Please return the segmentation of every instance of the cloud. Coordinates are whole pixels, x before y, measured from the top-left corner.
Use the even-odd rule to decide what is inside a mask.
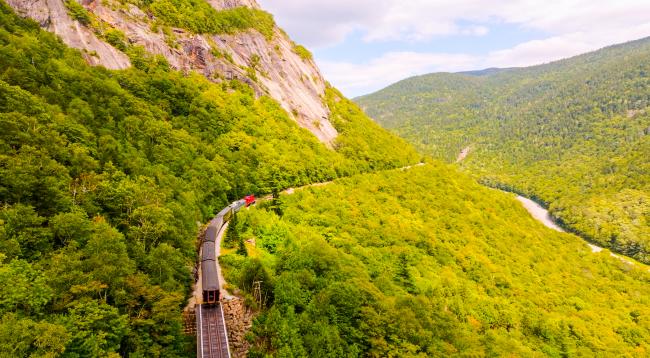
[[[280,26],[290,33],[294,39],[311,47],[329,46],[344,41],[346,37],[356,29],[361,29],[371,23],[374,16],[379,16],[380,12],[374,5],[375,1],[369,0],[357,0],[353,1],[341,0],[319,1],[291,0],[258,0],[263,8],[274,14]]]
[[[316,58],[327,78],[347,95],[354,96],[378,90],[396,81],[410,76],[441,71],[475,70],[490,67],[510,67],[535,65],[573,56],[612,44],[624,42],[650,35],[650,0],[395,0],[258,0],[261,5],[275,14],[279,24],[287,30],[295,40],[313,48],[334,46],[343,42],[353,33],[359,34],[365,43],[359,43],[357,54],[363,54],[363,47],[389,41],[430,44],[432,39],[451,36],[485,36],[496,23],[515,29],[533,30],[545,38],[523,42],[509,48],[494,49],[481,54],[470,55],[442,50],[438,52],[388,52],[362,62],[344,61],[326,61]]]
[[[458,71],[470,68],[476,64],[478,59],[473,56],[461,54],[402,52],[392,52],[362,64],[357,64],[345,62],[339,62],[319,61],[319,65],[327,78],[344,93],[351,96],[368,93],[405,78],[434,71]]]
[[[260,0],[261,4],[275,14],[280,24],[299,41],[311,47],[330,46],[341,42],[354,31],[360,31],[366,41],[386,41],[390,40],[425,41],[437,36],[460,35],[484,35],[491,23],[504,23],[513,24],[555,35],[578,32],[589,32],[595,29],[628,27],[649,22],[650,1],[646,0],[442,0],[328,0]]]
[[[435,72],[454,72],[481,69],[492,67],[521,67],[546,63],[592,51],[610,45],[640,38],[650,34],[650,23],[614,31],[604,30],[591,33],[577,32],[521,43],[511,48],[492,51],[482,55],[472,55],[457,53],[391,52],[374,59],[358,64],[347,62],[317,61],[327,78],[345,94],[349,96],[356,96],[376,91],[404,78]]]
[[[274,14],[280,25],[298,41],[312,47],[321,47],[335,45],[345,40],[348,35],[357,30],[364,32],[364,41],[376,41],[399,40],[419,41],[428,39],[433,36],[458,34],[483,36],[488,30],[485,26],[470,25],[464,26],[458,24],[456,20],[471,18],[462,14],[475,6],[481,7],[476,0],[471,1],[463,0],[457,2],[449,0],[436,1],[418,0],[405,1],[391,0],[332,0],[328,1],[306,0],[259,0],[262,6]],[[450,8],[456,9],[450,12]]]
[[[602,48],[609,45],[621,43],[641,38],[650,35],[650,22],[640,25],[617,29],[606,28],[588,32],[574,32],[551,37],[544,39],[525,42],[508,49],[493,51],[477,63],[478,68],[491,67],[515,67],[535,65],[570,57]]]

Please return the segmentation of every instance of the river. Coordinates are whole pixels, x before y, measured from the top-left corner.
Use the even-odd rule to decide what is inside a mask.
[[[547,210],[537,203],[527,198],[518,195],[517,198],[531,215],[536,219],[546,226],[554,230],[561,232],[567,232],[557,225]],[[603,248],[589,243],[586,244],[591,248],[592,252],[597,253],[603,251]]]
[[[546,226],[554,230],[561,232],[567,232],[555,223],[548,211],[537,203],[527,198],[517,195],[517,200],[521,202],[525,209],[537,220]],[[610,255],[626,263],[633,265],[640,264],[638,265],[643,265],[628,258],[610,252]],[[603,251],[603,248],[590,243],[585,241],[590,248],[592,252],[597,253]]]

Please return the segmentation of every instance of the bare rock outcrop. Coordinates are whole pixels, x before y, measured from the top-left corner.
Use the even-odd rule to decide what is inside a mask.
[[[208,0],[208,2],[214,7],[219,10],[228,9],[244,6],[258,9],[260,8],[255,0]]]
[[[260,87],[273,98],[277,100],[287,112],[295,118],[301,126],[308,129],[323,142],[330,143],[339,134],[329,121],[329,110],[323,101],[326,87],[325,82],[319,70],[312,60],[302,58],[294,52],[294,43],[287,38],[279,29],[277,31],[271,44],[261,33],[251,31],[232,36],[214,36],[215,43],[221,50],[230,53],[238,68],[250,66],[252,58],[256,56],[259,60],[257,81]]]
[[[130,62],[127,56],[117,49],[99,39],[92,31],[70,17],[62,0],[7,0],[7,3],[23,16],[32,18],[49,31],[58,35],[69,46],[81,50],[88,63],[92,65],[102,65],[107,68],[112,69],[124,69],[130,67]]]
[[[102,22],[124,33],[130,44],[143,46],[150,53],[164,56],[173,68],[186,72],[195,71],[214,81],[236,78],[250,85],[258,96],[267,95],[279,102],[283,109],[303,127],[312,132],[320,141],[331,146],[338,133],[329,121],[330,111],[324,101],[326,84],[314,61],[295,52],[295,44],[277,27],[271,40],[256,31],[251,30],[232,35],[197,35],[182,29],[172,28],[172,35],[161,30],[153,31],[151,15],[130,4],[115,3],[116,0],[83,0],[82,5]],[[67,13],[63,0],[8,0],[9,4],[21,14],[37,21],[45,28],[59,35],[68,46],[83,50],[88,62],[93,65],[102,65],[111,69],[124,69],[131,65],[126,55],[97,37],[92,30],[72,19]],[[255,0],[207,0],[213,7],[220,10],[243,6],[259,8]]]

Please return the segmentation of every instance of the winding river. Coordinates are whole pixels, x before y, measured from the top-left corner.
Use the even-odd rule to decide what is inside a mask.
[[[560,232],[567,232],[556,224],[548,211],[540,205],[532,200],[517,194],[517,199],[533,217],[547,227]],[[638,263],[623,256],[621,256],[610,252],[611,256],[629,264],[634,265]],[[456,162],[458,163],[464,160],[472,148],[471,147],[464,148],[459,155]],[[585,240],[585,242],[590,248],[593,253],[598,253],[603,251],[604,249]],[[500,190],[504,192],[511,193],[506,191]]]
[[[517,195],[517,199],[532,216],[546,226],[554,230],[561,232],[567,232],[564,230],[555,223],[549,212],[537,203],[527,198]],[[610,253],[611,256],[616,258],[624,262],[633,265],[639,264],[632,260],[622,256],[612,253]],[[598,253],[604,250],[602,247],[597,246],[585,241],[593,253]]]
[[[537,203],[527,198],[518,195],[517,198],[531,215],[537,220],[546,226],[554,230],[561,232],[567,232],[557,225],[547,210]],[[603,248],[589,243],[586,244],[591,248],[592,252],[597,253],[603,251]]]

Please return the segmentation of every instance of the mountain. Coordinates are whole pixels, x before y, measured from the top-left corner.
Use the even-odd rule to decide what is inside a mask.
[[[61,3],[55,1],[12,3],[30,14],[44,14],[41,23],[17,16],[7,4],[0,2],[0,237],[0,356],[67,357],[113,356],[190,356],[195,354],[194,340],[182,334],[181,313],[192,282],[191,270],[196,254],[197,223],[207,222],[219,209],[249,193],[259,194],[365,172],[407,166],[419,162],[420,156],[413,148],[369,120],[354,104],[323,83],[312,62],[285,48],[287,38],[274,26],[270,32],[245,25],[249,16],[271,19],[256,9],[210,10],[228,19],[222,29],[227,44],[261,52],[248,58],[256,65],[242,70],[247,76],[226,79],[223,72],[204,72],[194,67],[201,62],[197,47],[184,47],[179,43],[211,38],[226,47],[220,38],[186,34],[187,30],[172,28],[169,33],[180,41],[169,45],[175,57],[166,57],[137,44],[141,38],[108,26],[101,16],[109,11],[120,26],[139,29],[139,22],[120,17],[139,8],[116,2],[65,3],[65,13],[59,13]],[[313,100],[318,87],[318,105],[329,117],[313,119],[314,132],[297,125],[310,118],[299,110]],[[290,82],[272,82],[272,70],[284,74],[288,81],[298,75],[303,88],[295,99],[282,89]],[[166,20],[158,20],[153,2],[146,18],[161,29],[163,34]],[[272,95],[285,92],[284,100],[296,102],[296,115]],[[126,58],[123,69],[107,69],[103,64]],[[242,55],[231,53],[233,72]],[[323,137],[329,125],[336,130],[336,137]],[[70,49],[64,42],[84,46],[82,50]],[[213,46],[207,63],[221,50]],[[41,26],[60,34],[61,38],[42,30]],[[180,68],[174,59],[189,61]],[[184,12],[198,3],[187,2]]]
[[[603,246],[645,262],[650,262],[650,100],[650,37],[568,59],[540,66],[462,73],[438,73],[407,79],[378,92],[357,99],[358,103],[379,123],[415,144],[422,151],[449,162],[466,157],[459,165],[486,184],[520,193],[548,206],[552,214],[568,229]]]
[[[251,331],[251,356],[338,357],[348,356],[383,357],[621,357],[645,357],[650,351],[650,274],[647,267],[630,266],[604,252],[596,254],[577,236],[556,232],[535,221],[513,196],[482,186],[450,165],[435,163],[411,168],[343,178],[326,185],[302,189],[283,197],[280,213],[267,203],[240,214],[241,236],[251,242],[248,260],[232,252],[221,259],[227,282],[251,294],[252,282],[261,282],[267,308],[258,318]]]
[[[0,1],[0,339],[0,357],[184,357],[196,355],[196,339],[182,334],[182,311],[191,295],[198,232],[221,208],[251,192],[262,199],[231,222],[242,240],[234,252],[225,245],[219,260],[228,283],[256,317],[246,336],[250,356],[625,356],[646,356],[650,349],[648,268],[620,261],[605,252],[594,255],[578,236],[551,231],[534,220],[511,195],[486,188],[453,166],[423,159],[413,146],[374,123],[354,104],[324,82],[306,49],[293,44],[253,0],[57,1]],[[286,192],[267,201],[265,194]]]
[[[21,14],[30,17],[47,29],[60,36],[67,45],[82,50],[83,55],[90,63],[112,69],[124,69],[131,66],[130,56],[140,50],[164,57],[173,69],[185,72],[195,71],[218,82],[225,79],[237,78],[253,87],[258,95],[268,95],[276,100],[301,126],[310,130],[322,141],[330,144],[338,133],[329,121],[330,109],[322,102],[327,86],[307,50],[291,41],[275,24],[271,15],[261,10],[254,0],[172,1],[165,0],[147,1],[83,1],[83,6],[71,0],[8,0],[8,4]]]

